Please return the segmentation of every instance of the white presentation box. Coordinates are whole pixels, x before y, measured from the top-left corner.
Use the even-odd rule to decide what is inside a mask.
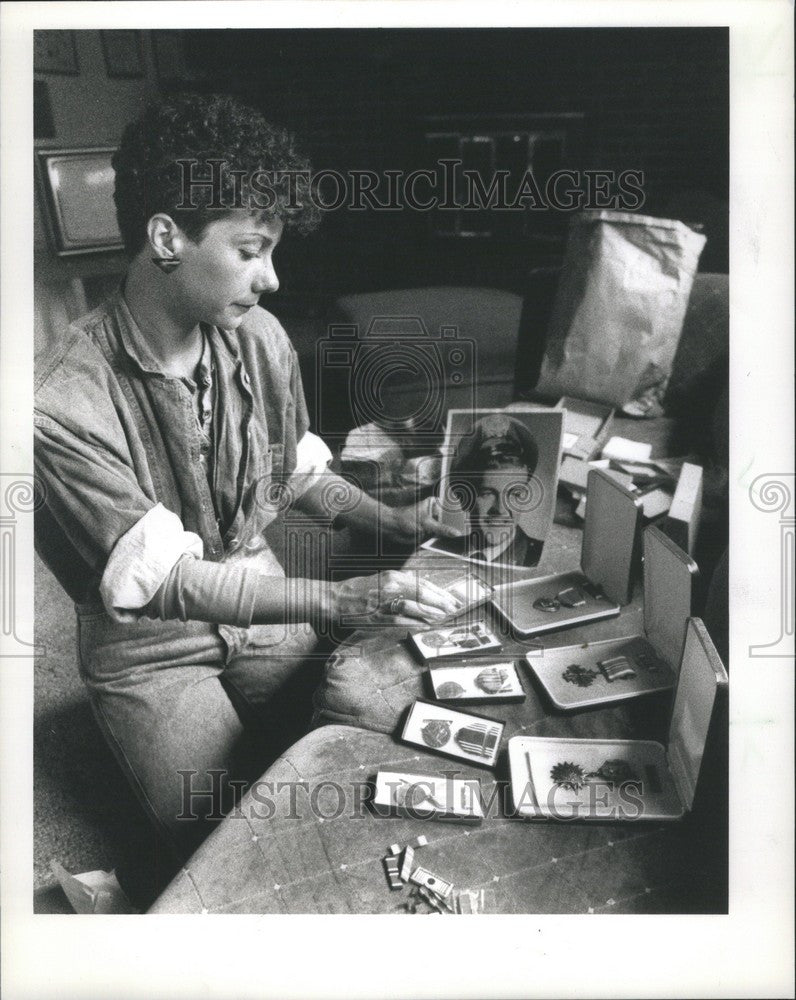
[[[402,772],[378,771],[375,781],[374,796],[371,803],[375,812],[380,815],[419,818],[455,819],[478,822],[484,818],[478,779],[457,778],[442,774],[413,774]]]

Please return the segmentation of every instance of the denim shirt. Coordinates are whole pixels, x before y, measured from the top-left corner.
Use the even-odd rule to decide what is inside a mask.
[[[145,567],[156,566],[144,588],[146,600],[184,552],[215,562],[242,560],[272,567],[275,561],[262,535],[279,510],[272,484],[283,484],[300,494],[313,472],[301,458],[301,446],[308,438],[308,418],[295,351],[278,321],[260,307],[252,308],[235,332],[206,327],[217,374],[211,483],[201,462],[202,440],[189,389],[181,379],[160,370],[118,290],[107,302],[70,326],[64,335],[40,346],[36,353],[34,430],[36,474],[46,499],[36,518],[36,549],[75,603],[100,604],[100,585],[119,542],[134,537],[140,524],[163,523],[170,538],[135,539]]]

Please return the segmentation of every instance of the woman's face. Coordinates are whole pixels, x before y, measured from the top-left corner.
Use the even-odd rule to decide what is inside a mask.
[[[264,221],[240,208],[207,225],[197,243],[183,235],[180,257],[181,265],[169,278],[174,283],[175,301],[181,303],[188,319],[193,323],[204,322],[230,330],[237,328],[248,311],[257,303],[260,295],[277,291],[279,283],[273,264],[273,254],[282,234],[283,223],[277,219]]]

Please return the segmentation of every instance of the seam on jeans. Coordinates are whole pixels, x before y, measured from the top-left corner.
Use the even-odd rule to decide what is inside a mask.
[[[188,880],[192,887],[196,895],[203,910],[209,910],[201,894],[194,878],[188,867],[183,867],[182,872]]]
[[[184,856],[174,836],[170,830],[159,816],[147,794],[123,747],[114,732],[96,694],[89,688],[90,702],[95,715],[117,759],[127,775],[130,782],[154,824],[174,850],[178,858]]]

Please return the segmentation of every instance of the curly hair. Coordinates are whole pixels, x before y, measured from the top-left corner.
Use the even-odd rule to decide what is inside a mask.
[[[118,222],[127,253],[132,257],[145,245],[147,220],[160,211],[170,215],[192,240],[198,241],[208,223],[220,217],[218,191],[221,204],[226,209],[243,206],[242,190],[251,191],[249,179],[259,176],[290,176],[290,185],[274,184],[269,202],[255,202],[258,214],[268,219],[276,218],[304,233],[316,227],[320,213],[309,197],[309,163],[297,151],[292,135],[267,123],[259,112],[226,95],[181,94],[149,106],[140,117],[127,125],[112,163],[116,174],[114,197]],[[194,182],[190,192],[191,207],[183,207],[185,174]],[[200,181],[213,177],[217,180],[216,191]]]

